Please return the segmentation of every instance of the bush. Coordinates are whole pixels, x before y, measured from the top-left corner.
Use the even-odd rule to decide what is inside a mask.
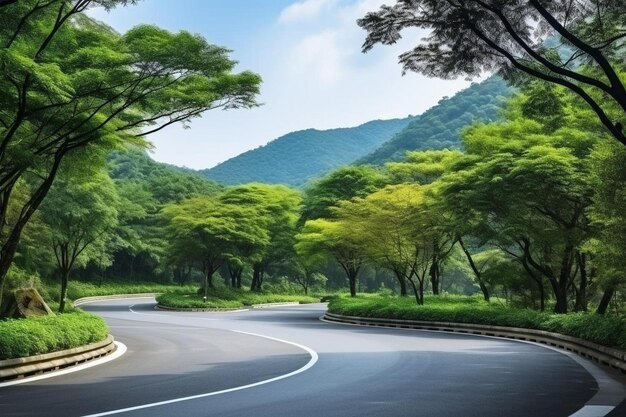
[[[524,309],[511,308],[493,303],[488,303],[476,297],[450,296],[437,297],[433,296],[427,297],[423,306],[417,306],[412,298],[405,297],[373,296],[369,295],[354,298],[346,297],[335,297],[330,300],[328,311],[337,314],[362,317],[425,321],[451,322],[516,327],[549,331],[583,339],[605,346],[626,349],[626,318],[603,316],[587,313],[555,314]]]
[[[124,294],[156,293],[173,292],[192,292],[198,287],[195,285],[177,286],[179,285],[168,285],[150,282],[105,282],[100,286],[93,283],[69,280],[67,298],[74,300],[85,297]],[[60,295],[60,284],[55,283],[49,283],[45,286],[46,292],[51,296],[46,301],[58,302]]]
[[[265,293],[266,292],[257,293],[242,289],[233,289],[225,287],[214,288],[209,290],[207,301],[204,302],[202,296],[196,293],[166,293],[157,297],[157,301],[163,306],[175,308],[238,308],[255,304],[273,303],[282,302],[293,302],[308,303],[319,302],[319,298],[309,296],[297,295]]]
[[[48,316],[0,321],[0,360],[41,354],[78,347],[105,339],[109,329],[102,318],[77,310],[75,312],[54,316]]]

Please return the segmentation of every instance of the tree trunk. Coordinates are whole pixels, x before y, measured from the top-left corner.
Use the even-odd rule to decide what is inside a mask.
[[[250,290],[258,292],[261,291],[262,286],[263,274],[263,265],[260,263],[255,263],[253,266],[253,277]]]
[[[61,282],[61,287],[59,303],[59,310],[58,308],[59,313],[63,313],[65,308],[67,291],[68,284],[69,278],[69,270],[61,270],[63,271],[59,271]]]
[[[578,290],[576,294],[574,310],[577,311],[588,311],[588,306],[587,293],[588,279],[586,267],[586,255],[582,253],[577,252],[576,256],[580,274],[580,284]]]
[[[399,271],[394,269],[393,271],[399,283],[400,289],[400,296],[407,296],[407,288],[406,279],[404,275]]]
[[[490,302],[490,296],[489,291],[487,287],[482,279],[482,274],[475,264],[473,260],[472,256],[465,246],[463,240],[459,236],[458,241],[466,257],[471,268],[475,275],[476,280],[483,295],[485,301]]]
[[[357,279],[357,274],[358,272],[351,271],[348,275],[349,284],[350,292],[351,297],[355,297],[357,293],[357,287],[356,289]]]
[[[597,308],[596,313],[601,315],[605,314],[611,300],[615,292],[615,287],[612,286],[604,290],[603,295],[599,304]]]
[[[430,267],[429,272],[433,295],[439,295],[440,291],[439,292],[440,282],[440,274],[439,261],[437,255],[434,255],[433,258],[432,263]]]

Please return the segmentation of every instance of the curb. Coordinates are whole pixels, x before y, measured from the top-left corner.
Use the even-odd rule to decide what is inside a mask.
[[[296,301],[297,302],[284,302],[268,303],[256,304],[252,304],[251,307],[257,309],[268,308],[286,306],[300,305],[300,302]]]
[[[182,312],[228,312],[243,311],[248,310],[244,307],[230,308],[181,308],[169,307],[159,304],[157,304],[155,308],[157,310],[167,311]]]
[[[107,335],[106,339],[102,341],[93,343],[80,347],[44,354],[26,357],[3,360],[0,361],[0,381],[22,378],[28,376],[56,370],[85,362],[113,353],[117,348],[113,336]]]
[[[285,306],[300,305],[300,302],[276,302],[278,303],[273,303],[253,304],[249,306],[245,306],[234,308],[179,308],[169,307],[159,304],[154,309],[167,311],[188,312],[226,312],[245,311],[250,308],[259,309],[277,307]]]
[[[85,297],[77,299],[72,302],[72,306],[77,306],[88,303],[92,302],[108,300],[115,299],[140,298],[144,298],[155,297],[163,293],[138,293],[136,294],[121,294],[115,295],[95,296]]]
[[[626,351],[600,345],[578,338],[540,330],[509,327],[458,323],[420,321],[367,318],[340,315],[327,312],[324,316],[325,321],[370,326],[425,330],[472,334],[521,340],[539,343],[563,349],[577,354],[604,366],[612,368],[626,375]]]

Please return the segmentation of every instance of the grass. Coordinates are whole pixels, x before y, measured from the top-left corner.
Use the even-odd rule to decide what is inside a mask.
[[[93,283],[78,281],[69,281],[67,297],[72,300],[74,300],[85,297],[124,294],[156,293],[173,292],[191,292],[197,289],[197,285],[190,285],[182,286],[169,284],[162,284],[150,282],[139,282],[135,283],[129,282],[105,282],[100,286]],[[56,283],[44,285],[47,296],[46,301],[52,300],[58,301],[60,294],[60,285]]]
[[[102,318],[77,310],[71,313],[59,315],[0,321],[0,360],[36,355],[78,347],[105,339],[109,329]]]
[[[602,345],[626,350],[626,318],[583,313],[555,314],[531,310],[511,308],[493,303],[488,303],[476,297],[448,296],[427,296],[423,306],[417,306],[412,298],[376,296],[359,297],[354,298],[346,297],[334,297],[329,304],[329,312],[337,314],[364,317],[427,321],[450,322],[516,327],[543,330],[579,338]]]
[[[209,290],[209,294],[206,303],[203,299],[202,296],[196,293],[168,292],[157,297],[157,301],[164,306],[174,308],[239,308],[255,304],[273,303],[282,302],[291,302],[310,303],[319,302],[319,298],[301,295],[291,295],[268,293],[257,293],[242,289],[237,290],[228,288],[218,288]]]

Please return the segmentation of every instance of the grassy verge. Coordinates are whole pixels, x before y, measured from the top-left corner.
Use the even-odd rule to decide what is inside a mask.
[[[220,288],[210,290],[206,303],[196,292],[190,293],[170,292],[160,295],[156,300],[163,306],[174,308],[238,308],[255,304],[286,302],[291,302],[310,303],[319,302],[319,298],[301,295],[289,295],[266,293],[257,293],[244,290],[235,290],[227,288]]]
[[[412,298],[370,296],[353,298],[345,297],[334,297],[329,304],[329,313],[364,317],[427,321],[452,322],[517,327],[549,331],[583,339],[605,346],[626,349],[626,319],[620,317],[602,316],[586,313],[575,313],[560,315],[530,310],[515,309],[496,304],[490,304],[474,297],[428,297],[423,306],[417,306]]]
[[[107,326],[102,318],[77,310],[71,313],[54,316],[37,317],[33,318],[0,321],[0,360],[41,354],[78,347],[105,339],[108,332]]]
[[[197,285],[188,285],[184,286],[159,284],[158,283],[144,282],[133,283],[123,282],[106,282],[99,286],[93,283],[77,281],[69,281],[67,298],[74,300],[85,297],[114,295],[119,294],[161,293],[170,292],[191,292],[197,289]],[[51,300],[58,301],[60,293],[60,286],[56,283],[44,285],[45,290],[49,297],[46,301]]]

